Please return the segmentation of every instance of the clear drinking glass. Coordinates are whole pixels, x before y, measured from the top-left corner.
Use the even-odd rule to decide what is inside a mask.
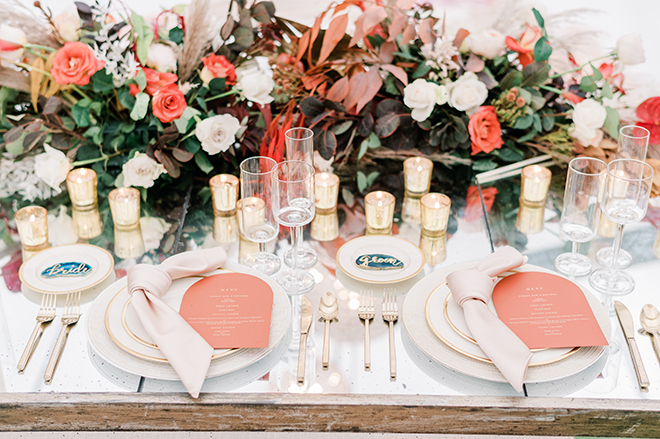
[[[646,161],[650,133],[647,129],[634,125],[628,125],[620,128],[617,150],[616,155],[616,159],[632,159],[642,161]],[[599,250],[596,254],[596,260],[601,266],[609,267],[612,263],[612,257],[613,247],[606,247]],[[625,269],[632,263],[632,257],[629,252],[621,249],[618,256],[616,263],[617,268]]]
[[[278,223],[288,227],[301,227],[311,222],[315,214],[314,169],[309,163],[301,161],[286,161],[277,165],[275,177],[275,194],[273,202],[273,211]],[[305,294],[313,289],[315,282],[311,274],[300,269],[297,259],[298,252],[294,251],[291,254],[291,268],[277,278],[277,282],[281,285],[288,294],[293,295]],[[300,247],[298,240],[303,238],[295,233],[291,233],[291,248],[295,249]]]
[[[307,128],[302,127],[298,127],[287,130],[285,134],[286,157],[288,161],[301,161],[314,166],[313,157],[314,153],[313,136],[313,131]],[[296,241],[299,245],[297,248],[297,264],[300,269],[307,269],[312,267],[318,262],[318,255],[314,250],[302,247],[303,239],[303,228],[299,226],[291,228],[291,233],[297,234]],[[284,264],[291,268],[292,264],[292,249],[286,251],[283,256]]]
[[[258,253],[250,254],[243,259],[242,263],[255,269],[267,275],[273,274],[280,269],[280,261],[277,256],[266,251],[266,243],[277,236],[279,227],[273,213],[273,198],[274,180],[277,164],[272,158],[258,156],[244,160],[240,165],[242,231],[245,237],[250,241],[258,243],[259,247]]]
[[[614,240],[612,261],[616,261],[620,250],[624,225],[641,221],[646,213],[653,177],[653,168],[644,162],[631,159],[619,159],[608,163],[601,209],[605,217],[617,224],[617,228]],[[623,295],[633,291],[635,284],[632,276],[618,268],[615,264],[611,264],[608,268],[596,270],[590,275],[589,280],[590,285],[599,292],[606,295]]]
[[[555,260],[555,268],[561,273],[571,276],[585,276],[591,271],[592,265],[590,259],[578,252],[579,244],[590,241],[597,232],[600,215],[600,197],[607,166],[603,161],[592,158],[583,157],[573,159],[569,164],[560,227],[562,234],[572,242],[572,252],[560,254]]]

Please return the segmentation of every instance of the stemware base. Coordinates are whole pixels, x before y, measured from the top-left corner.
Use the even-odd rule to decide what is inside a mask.
[[[288,295],[301,295],[309,292],[315,287],[315,281],[313,276],[308,272],[297,270],[296,271],[288,270],[276,278],[277,282],[285,291]]]
[[[244,258],[242,262],[245,265],[255,269],[266,275],[271,275],[279,271],[281,264],[280,260],[275,254],[264,252],[250,254]]]
[[[627,273],[620,270],[607,268],[596,270],[589,276],[589,282],[590,286],[600,293],[611,296],[616,296],[628,294],[634,290],[635,284],[634,279]]]
[[[298,250],[296,262],[298,268],[305,270],[313,267],[318,261],[318,256],[316,252],[311,249],[299,248]],[[283,256],[283,262],[287,267],[291,267],[292,263],[292,250],[290,249],[285,252]]]
[[[555,259],[555,267],[558,272],[568,276],[585,276],[591,272],[592,264],[589,258],[579,253],[570,252],[561,254]]]
[[[612,261],[613,247],[607,247],[599,250],[596,254],[595,258],[597,263],[605,267],[609,267],[612,266]],[[618,257],[616,261],[615,268],[622,269],[628,268],[631,264],[633,259],[630,253],[622,249],[620,249]]]

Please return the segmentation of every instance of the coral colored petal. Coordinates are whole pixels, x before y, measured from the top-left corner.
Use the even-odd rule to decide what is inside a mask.
[[[505,42],[508,48],[512,50],[520,53],[524,53],[528,51],[527,50],[519,44],[520,43],[508,35],[505,40]]]
[[[562,96],[569,101],[575,104],[577,104],[583,101],[585,99],[571,92],[565,92],[561,94],[563,95]]]
[[[637,118],[642,122],[650,124],[655,124],[660,123],[660,97],[653,97],[646,100],[637,108],[636,113]]]
[[[10,42],[0,39],[0,52],[8,52],[17,50],[22,48],[24,46],[23,45],[11,42]]]
[[[650,132],[649,144],[655,145],[660,144],[660,125],[644,123],[637,123],[638,126],[645,128]]]

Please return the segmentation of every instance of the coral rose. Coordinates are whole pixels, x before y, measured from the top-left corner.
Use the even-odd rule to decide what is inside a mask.
[[[201,58],[203,62],[204,66],[200,74],[200,77],[204,83],[208,85],[211,80],[215,78],[225,78],[226,84],[235,84],[237,80],[234,66],[222,55],[211,54],[207,57]]]
[[[143,68],[147,80],[147,84],[145,90],[149,95],[154,96],[159,90],[168,85],[177,83],[178,77],[176,74],[164,72],[159,72],[149,68]]]
[[[88,46],[81,42],[68,42],[62,48],[58,50],[53,61],[53,66],[51,73],[56,83],[64,85],[69,84],[74,84],[83,86],[88,84],[91,76],[103,67],[105,63],[96,59],[93,50]]]
[[[638,107],[636,111],[636,115],[639,120],[637,125],[647,129],[650,133],[650,137],[649,142],[652,144],[660,144],[660,97],[653,97],[646,100],[641,104]]]
[[[171,84],[162,88],[154,95],[152,103],[152,110],[154,115],[163,123],[168,123],[180,117],[184,112],[187,106],[185,98],[183,94],[175,84]]]
[[[477,112],[470,117],[468,128],[472,144],[472,155],[482,152],[489,153],[496,149],[500,149],[503,143],[501,136],[501,127],[493,106],[481,106]]]

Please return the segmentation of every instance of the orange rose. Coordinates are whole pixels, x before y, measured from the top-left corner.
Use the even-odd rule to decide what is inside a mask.
[[[518,52],[518,58],[523,68],[534,61],[534,56],[533,54],[536,43],[543,35],[541,30],[537,27],[526,24],[525,29],[523,33],[518,41],[509,36],[506,37],[505,42],[509,49]]]
[[[154,115],[163,123],[168,123],[180,117],[185,110],[187,105],[184,95],[175,84],[171,84],[162,88],[154,95],[152,103],[152,110]]]
[[[468,128],[472,144],[472,155],[482,152],[489,153],[496,149],[500,149],[503,143],[501,136],[501,127],[494,109],[492,106],[483,106],[478,109],[476,113],[471,116]]]
[[[177,83],[178,77],[176,74],[163,72],[159,72],[149,68],[143,68],[147,80],[147,84],[145,90],[149,95],[154,96],[159,90],[168,85]]]
[[[204,66],[200,75],[203,82],[207,85],[213,78],[225,78],[226,84],[235,84],[237,78],[236,77],[235,68],[224,56],[220,55],[210,54],[209,56],[201,59],[203,62]]]
[[[51,73],[56,83],[64,85],[69,84],[74,84],[83,86],[88,84],[91,76],[99,70],[104,67],[105,63],[96,59],[91,48],[82,42],[68,42],[62,48],[58,50],[53,61],[53,65]]]

